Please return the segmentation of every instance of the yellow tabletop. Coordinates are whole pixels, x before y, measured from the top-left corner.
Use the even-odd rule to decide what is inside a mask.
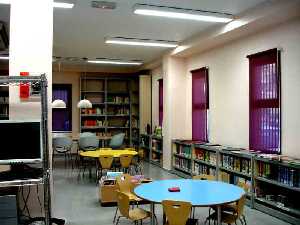
[[[79,154],[84,157],[98,158],[102,155],[111,155],[116,158],[120,157],[120,155],[125,154],[134,155],[132,156],[139,154],[136,151],[132,150],[104,150],[98,149],[100,150],[90,151],[85,151],[84,153],[82,150]]]

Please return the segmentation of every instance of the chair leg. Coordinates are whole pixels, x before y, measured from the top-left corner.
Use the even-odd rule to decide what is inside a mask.
[[[118,225],[120,219],[120,215],[117,219],[117,220],[115,225]]]
[[[118,207],[116,207],[116,210],[114,216],[113,222],[114,224],[117,216],[118,211]]]
[[[245,215],[242,215],[243,219],[245,225],[247,225],[246,219]]]

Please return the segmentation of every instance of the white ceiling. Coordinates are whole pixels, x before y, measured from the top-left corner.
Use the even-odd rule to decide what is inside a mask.
[[[137,15],[133,14],[132,9],[135,3],[140,3],[187,8],[230,13],[236,15],[265,1],[266,0],[160,0],[114,0],[117,4],[116,10],[103,10],[91,8],[90,5],[91,0],[59,0],[65,2],[71,2],[75,3],[75,7],[70,10],[54,9],[54,44],[53,48],[55,56],[69,57],[108,58],[119,58],[128,60],[133,59],[143,60],[145,62],[149,62],[162,54],[165,49],[114,45],[108,45],[104,43],[104,38],[108,36],[117,36],[139,38],[155,39],[177,41],[182,41],[215,24],[206,22],[179,20]]]

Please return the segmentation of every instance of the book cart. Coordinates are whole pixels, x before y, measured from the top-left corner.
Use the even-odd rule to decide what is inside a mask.
[[[266,158],[267,155],[248,151],[243,149],[227,147],[209,143],[198,143],[193,141],[181,140],[172,140],[172,172],[182,177],[187,178],[200,174],[207,174],[216,176],[218,180],[233,184],[240,182],[245,183],[249,186],[249,191],[247,194],[247,205],[293,224],[300,224],[300,160],[292,159],[286,157]]]

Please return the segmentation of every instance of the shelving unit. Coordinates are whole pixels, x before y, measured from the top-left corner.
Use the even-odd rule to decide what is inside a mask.
[[[130,77],[126,78],[122,77],[104,77],[106,76],[96,77],[82,76],[80,79],[80,95],[81,99],[85,98],[91,101],[93,105],[93,109],[82,109],[80,113],[80,131],[83,132],[87,131],[95,133],[100,136],[111,136],[118,133],[125,133],[125,144],[131,146],[139,146],[139,129],[138,125],[139,115],[139,82],[138,77]]]
[[[144,153],[144,158],[146,161],[150,161],[150,143],[151,135],[145,134],[140,134],[140,139],[139,137],[140,143],[139,148],[142,149],[143,149]]]
[[[187,178],[200,174],[208,174],[215,175],[218,179],[232,184],[236,184],[240,182],[245,183],[249,186],[249,191],[247,194],[247,204],[251,207],[272,215],[293,224],[300,224],[300,204],[298,199],[300,199],[300,160],[295,164],[280,160],[272,160],[260,157],[262,155],[242,149],[226,147],[207,143],[197,143],[192,141],[182,140],[172,140],[172,172],[180,176]],[[289,162],[296,162],[292,158]]]
[[[1,86],[0,89],[0,120],[8,120],[9,118],[9,91],[7,86]]]
[[[140,137],[140,144],[139,148],[143,149],[146,157],[145,158],[151,163],[160,167],[163,167],[163,137],[153,135],[145,134],[141,134]]]

